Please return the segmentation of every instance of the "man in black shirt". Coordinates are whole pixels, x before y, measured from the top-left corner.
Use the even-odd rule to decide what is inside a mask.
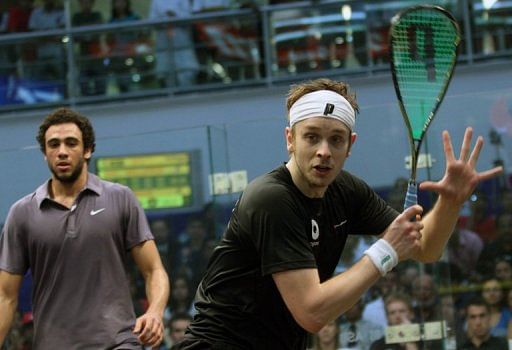
[[[506,338],[496,337],[491,335],[490,318],[490,311],[489,307],[481,297],[476,297],[468,302],[466,306],[466,318],[467,326],[466,339],[458,347],[459,350],[507,350],[509,349]]]
[[[306,349],[307,332],[315,333],[355,304],[366,290],[400,261],[412,258],[422,262],[431,262],[438,259],[456,222],[460,208],[480,181],[498,174],[502,169],[497,168],[481,173],[474,170],[483,142],[480,137],[470,155],[472,130],[467,128],[459,160],[455,158],[448,132],[443,133],[447,169],[442,181],[421,183],[421,189],[434,191],[440,195],[434,209],[420,221],[422,209],[418,204],[399,214],[391,208],[363,181],[341,169],[356,138],[354,131],[356,103],[346,84],[326,79],[319,79],[293,87],[287,99],[289,126],[285,129],[289,162],[252,181],[238,200],[227,228],[219,245],[214,251],[205,275],[197,290],[196,305],[197,312],[183,342],[176,349],[286,349],[295,350]],[[362,235],[380,235],[380,239],[365,252],[365,256],[347,271],[331,278],[349,234]]]

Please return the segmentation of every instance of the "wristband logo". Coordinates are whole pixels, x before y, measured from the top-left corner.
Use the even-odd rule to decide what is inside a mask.
[[[381,261],[381,266],[384,266],[390,259],[391,261],[391,257],[390,255],[386,255]]]

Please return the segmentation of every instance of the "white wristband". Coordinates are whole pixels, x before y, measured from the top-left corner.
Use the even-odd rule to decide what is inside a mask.
[[[380,272],[383,277],[386,273],[393,269],[398,263],[398,257],[396,252],[392,246],[388,242],[383,239],[380,239],[364,252],[370,259]]]

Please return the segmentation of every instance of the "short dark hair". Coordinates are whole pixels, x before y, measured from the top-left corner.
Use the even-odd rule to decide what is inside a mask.
[[[49,127],[60,124],[69,123],[75,124],[80,130],[82,134],[82,139],[84,146],[84,150],[90,150],[92,154],[95,149],[95,137],[94,130],[88,118],[87,118],[79,113],[68,108],[63,107],[55,110],[51,113],[47,115],[40,125],[38,133],[36,138],[40,146],[41,150],[44,154],[46,149],[45,134]]]
[[[472,297],[466,302],[465,307],[466,313],[470,306],[481,306],[486,308],[488,312],[489,310],[490,312],[490,307],[482,297],[477,295]]]

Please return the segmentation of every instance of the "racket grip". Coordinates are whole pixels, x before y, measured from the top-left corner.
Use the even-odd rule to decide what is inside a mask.
[[[417,196],[417,184],[414,182],[409,182],[407,191],[404,203],[404,210],[418,203]]]

